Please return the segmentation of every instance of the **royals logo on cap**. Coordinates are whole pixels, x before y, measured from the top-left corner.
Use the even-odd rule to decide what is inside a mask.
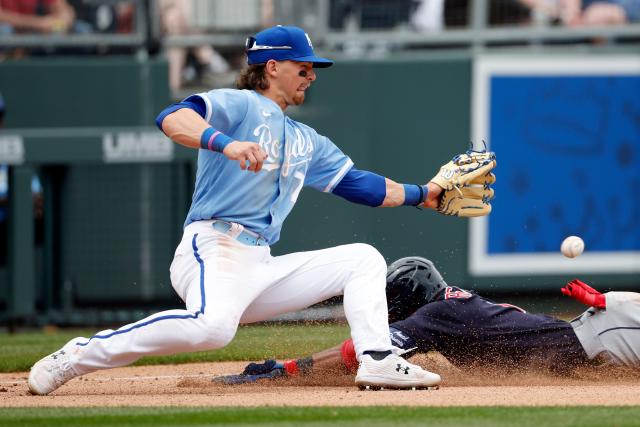
[[[290,26],[275,26],[262,31],[246,39],[246,51],[248,59],[248,64],[262,64],[272,59],[278,61],[283,61],[288,60],[300,62],[311,62],[315,68],[325,68],[333,65],[333,61],[328,59],[316,56],[313,51],[313,46],[310,37],[301,28]]]

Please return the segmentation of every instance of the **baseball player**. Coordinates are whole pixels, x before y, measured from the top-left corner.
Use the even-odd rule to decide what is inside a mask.
[[[160,129],[175,142],[198,150],[198,169],[192,203],[184,225],[184,235],[177,248],[170,270],[172,285],[186,305],[186,309],[162,312],[115,330],[105,330],[89,338],[76,337],[59,350],[33,365],[28,380],[30,392],[44,396],[74,377],[97,370],[127,365],[146,355],[163,355],[220,348],[231,342],[240,323],[257,322],[306,307],[337,295],[344,295],[345,314],[350,325],[356,357],[360,363],[356,382],[360,387],[427,388],[439,385],[440,377],[398,357],[389,337],[385,293],[386,262],[379,252],[367,244],[354,244],[275,257],[270,254],[270,246],[279,240],[281,228],[304,186],[335,194],[350,201],[371,206],[421,205],[451,215],[469,216],[486,215],[490,210],[495,154],[488,152],[470,151],[454,158],[426,185],[401,184],[371,172],[356,169],[350,159],[326,137],[283,114],[289,106],[303,104],[306,91],[317,78],[316,69],[330,67],[333,61],[315,55],[309,36],[300,28],[276,26],[247,39],[246,50],[249,67],[239,76],[238,90],[224,89],[193,95],[161,112],[156,121]]]
[[[438,351],[456,366],[461,368],[492,367],[504,370],[541,368],[557,374],[567,374],[579,366],[616,365],[634,367],[640,367],[640,294],[632,292],[609,292],[604,295],[577,279],[570,282],[562,289],[562,293],[592,307],[570,323],[544,314],[533,314],[513,305],[496,303],[469,291],[447,284],[432,262],[421,257],[408,257],[396,261],[389,267],[387,275],[387,294],[390,324],[389,331],[392,342],[409,356],[419,352]],[[351,339],[343,344],[302,359],[279,362],[268,360],[260,364],[249,364],[243,374],[220,377],[216,381],[230,384],[252,382],[260,379],[310,373],[314,366],[344,366],[351,372],[357,365]]]

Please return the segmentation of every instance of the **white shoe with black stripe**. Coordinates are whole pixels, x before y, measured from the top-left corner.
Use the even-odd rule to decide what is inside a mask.
[[[381,360],[376,360],[366,353],[361,358],[359,367],[355,381],[360,389],[371,389],[375,390],[384,389],[437,389],[441,381],[441,377],[437,374],[425,370],[419,366],[408,362],[401,357],[394,354],[390,354]]]

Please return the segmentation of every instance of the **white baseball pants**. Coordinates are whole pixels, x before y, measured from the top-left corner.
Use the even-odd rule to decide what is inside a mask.
[[[249,246],[213,229],[210,221],[198,221],[186,227],[170,269],[173,287],[186,304],[186,309],[164,311],[118,329],[102,331],[90,338],[73,339],[64,348],[70,350],[72,366],[81,374],[101,369],[127,365],[146,355],[161,355],[217,349],[225,346],[233,339],[239,323],[250,323],[266,320],[283,313],[299,310],[337,295],[344,294],[344,308],[358,357],[366,350],[383,351],[392,349],[388,329],[385,289],[386,262],[374,247],[364,244],[351,244],[315,251],[272,257],[268,246]]]

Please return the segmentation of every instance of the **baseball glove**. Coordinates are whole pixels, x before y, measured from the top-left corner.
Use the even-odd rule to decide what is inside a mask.
[[[491,171],[496,165],[495,153],[486,151],[467,151],[466,153],[455,156],[449,163],[445,164],[431,181],[439,186],[444,190],[440,198],[437,211],[445,215],[472,217],[488,215],[491,211],[490,201],[494,196],[494,190],[489,186],[495,182],[495,176]]]
[[[475,217],[488,215],[492,209],[490,201],[494,196],[494,191],[490,186],[495,180],[495,175],[491,173],[486,175],[477,177],[462,187],[455,186],[452,190],[444,191],[440,198],[437,211],[445,215],[468,217]]]

